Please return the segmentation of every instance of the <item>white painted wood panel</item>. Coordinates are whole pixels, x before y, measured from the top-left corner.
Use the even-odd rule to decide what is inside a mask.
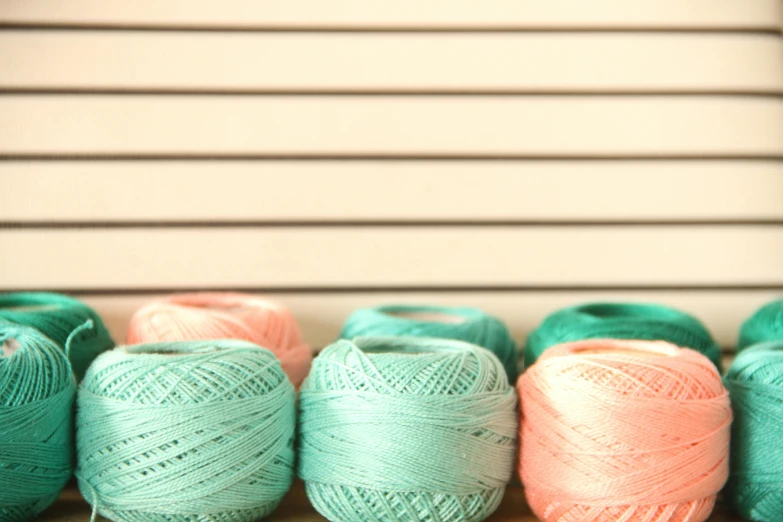
[[[165,27],[270,28],[498,28],[503,29],[600,28],[773,29],[780,29],[781,5],[778,0],[594,0],[587,2],[580,0],[485,0],[479,3],[469,0],[430,0],[426,2],[415,0],[334,0],[327,2],[315,0],[223,0],[219,2],[203,0],[71,0],[64,2],[53,0],[4,0],[0,5],[0,23],[32,25],[67,25]]]
[[[783,295],[781,290],[739,291],[699,291],[695,292],[649,291],[619,292],[481,292],[428,293],[424,292],[402,293],[391,292],[330,294],[325,293],[261,294],[284,304],[293,311],[308,343],[320,348],[336,338],[347,316],[357,308],[393,303],[436,304],[451,306],[476,306],[502,319],[508,325],[517,341],[522,343],[530,331],[536,327],[545,316],[559,308],[587,302],[604,301],[633,301],[656,302],[676,307],[696,315],[707,325],[718,342],[726,348],[734,348],[741,322],[763,304]],[[122,342],[125,338],[130,317],[140,307],[161,295],[117,295],[80,297],[100,313],[117,341]]]
[[[0,89],[61,89],[195,91],[307,91],[492,92],[503,91],[526,92],[783,92],[783,38],[761,34],[497,33],[415,33],[218,33],[70,31],[24,31],[0,31]]]
[[[426,155],[577,156],[738,156],[783,157],[783,100],[778,98],[694,97],[670,96],[370,96],[120,96],[13,95],[0,97],[0,155],[386,155],[395,156]]]
[[[783,161],[534,161],[28,161],[0,161],[0,191],[5,197],[0,209],[0,220],[20,222],[225,221],[440,221],[529,220],[552,221],[601,220],[783,220]]]
[[[57,288],[61,289],[223,287],[311,288],[316,287],[421,287],[619,285],[781,285],[781,261],[783,257],[783,228],[774,226],[703,226],[685,227],[629,226],[530,227],[511,226],[505,227],[316,227],[137,229],[0,229],[0,288]]]

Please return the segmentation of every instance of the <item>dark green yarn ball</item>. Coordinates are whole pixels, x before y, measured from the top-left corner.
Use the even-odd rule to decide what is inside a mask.
[[[76,384],[69,361],[58,345],[36,329],[0,320],[0,522],[20,522],[32,519],[54,502],[72,475],[73,467],[73,403],[76,390]]]
[[[730,473],[724,497],[733,509],[744,518],[761,522],[780,522],[783,518],[783,431],[780,426],[783,421],[783,341],[775,341],[749,347],[740,353],[730,368],[724,382],[730,393],[734,415],[730,455]]]
[[[458,340],[484,347],[496,355],[500,360],[507,374],[510,384],[516,381],[518,353],[517,347],[506,325],[501,321],[476,308],[417,305],[388,305],[384,306],[358,309],[351,314],[344,324],[340,337],[349,340],[359,336],[397,336],[438,338]],[[439,316],[453,321],[439,320],[433,316]]]
[[[93,360],[101,353],[114,347],[114,342],[100,317],[95,311],[79,300],[60,294],[41,292],[15,293],[0,294],[0,319],[35,328],[59,345],[68,354],[76,379],[80,380]]]
[[[783,340],[783,299],[771,302],[759,309],[741,325],[738,343],[738,351],[752,345],[768,341]]]
[[[704,354],[720,369],[721,365],[721,351],[704,325],[696,318],[682,311],[666,306],[649,303],[590,303],[562,309],[548,316],[528,337],[524,350],[524,359],[525,367],[531,366],[547,348],[561,343],[601,338],[649,340],[660,340],[667,341],[681,347],[691,348]]]

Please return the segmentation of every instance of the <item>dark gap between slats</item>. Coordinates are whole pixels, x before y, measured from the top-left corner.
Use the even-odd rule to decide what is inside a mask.
[[[207,229],[226,228],[454,228],[482,228],[545,227],[549,228],[568,227],[702,227],[718,226],[733,227],[783,227],[783,218],[771,218],[769,219],[702,219],[684,220],[680,219],[594,220],[589,219],[573,220],[397,220],[261,220],[225,221],[221,220],[201,221],[194,220],[74,221],[0,221],[0,230],[38,229],[47,230],[76,229],[184,229],[203,228]]]
[[[538,155],[470,154],[471,155],[447,154],[347,154],[194,154],[148,153],[133,154],[123,153],[71,153],[67,154],[38,152],[39,153],[0,153],[0,161],[188,161],[250,161],[254,160],[281,161],[464,161],[655,161],[707,161],[711,160],[730,161],[783,161],[783,154],[729,155],[724,154],[662,155],[605,154],[575,155],[560,154]]]
[[[45,291],[63,293],[79,296],[132,296],[167,293],[217,290],[256,293],[297,294],[345,294],[354,293],[361,294],[384,293],[475,293],[570,292],[582,293],[591,292],[670,292],[674,291],[695,292],[734,291],[738,292],[753,291],[783,291],[783,280],[754,284],[703,284],[673,283],[649,285],[576,285],[572,284],[560,285],[525,285],[425,286],[279,286],[214,286],[143,287],[127,288],[117,287],[87,288],[46,288],[10,287],[0,288],[0,292]]]
[[[178,89],[166,88],[144,89],[114,87],[110,88],[92,87],[66,87],[58,88],[16,87],[6,88],[0,87],[0,96],[48,95],[101,96],[123,95],[132,96],[271,96],[330,97],[483,97],[491,96],[500,97],[522,96],[535,97],[649,97],[666,96],[689,97],[721,97],[732,98],[743,97],[773,99],[783,99],[783,92],[773,91],[748,91],[728,89],[722,90],[619,90],[604,89],[600,90],[558,89],[539,90],[513,89],[402,89],[390,90],[366,88],[358,89],[325,89],[321,88],[280,90],[281,89],[222,89],[196,88]]]
[[[300,25],[272,26],[261,24],[216,24],[209,26],[202,26],[190,24],[179,24],[119,23],[115,22],[97,23],[55,22],[18,22],[0,21],[0,29],[24,30],[97,31],[182,32],[205,32],[246,33],[250,32],[289,33],[427,33],[515,33],[519,32],[532,33],[660,33],[681,34],[688,33],[781,35],[783,29],[771,24],[767,28],[738,26],[734,27],[719,26],[711,27],[679,25],[672,27],[649,25],[637,25],[625,27],[614,25],[598,25],[590,27],[581,27],[562,25],[527,27],[521,24],[491,27],[463,26],[442,27],[422,24],[416,27],[401,27],[378,24],[368,24],[361,27]]]

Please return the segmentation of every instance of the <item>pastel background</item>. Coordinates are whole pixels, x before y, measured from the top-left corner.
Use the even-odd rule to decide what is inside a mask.
[[[256,292],[284,301],[299,320],[306,342],[318,347],[336,338],[343,319],[357,307],[396,302],[477,306],[504,319],[520,340],[549,312],[572,303],[601,300],[653,300],[684,309],[703,319],[726,350],[733,349],[740,320],[783,291],[783,14],[780,0],[617,0],[528,2],[512,1],[375,1],[195,2],[74,0],[70,2],[6,0],[0,4],[0,237],[0,290],[57,290],[75,294],[102,313],[114,337],[122,340],[132,311],[169,290],[228,289]]]
[[[740,323],[761,305],[783,295],[783,4],[782,0],[395,0],[222,0],[69,0],[2,0],[0,12],[0,291],[48,290],[74,294],[100,313],[115,340],[125,339],[130,317],[140,306],[174,291],[229,290],[253,293],[284,303],[297,319],[305,342],[318,349],[337,339],[344,320],[357,308],[393,303],[475,306],[505,321],[519,345],[543,318],[558,308],[593,301],[655,301],[688,311],[705,323],[729,359],[735,349]],[[319,520],[298,496],[274,520]],[[520,520],[521,493],[515,508],[497,514],[492,521]]]

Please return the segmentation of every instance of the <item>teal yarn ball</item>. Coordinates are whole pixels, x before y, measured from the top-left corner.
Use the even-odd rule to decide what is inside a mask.
[[[101,353],[114,347],[114,342],[99,315],[92,309],[80,301],[71,297],[60,294],[41,292],[15,293],[0,294],[0,318],[38,329],[55,342],[67,353],[77,380],[81,379],[92,361]]]
[[[58,345],[35,329],[0,320],[0,522],[14,522],[31,519],[55,501],[70,478],[73,470],[73,402],[76,390],[76,385],[69,362]]]
[[[783,431],[780,426],[783,419],[783,340],[754,345],[739,353],[724,379],[725,386],[729,390],[734,414],[730,455],[730,473],[724,496],[733,509],[744,518],[761,522],[780,522],[783,518]]]
[[[517,398],[498,359],[483,347],[457,341],[427,338],[356,338],[352,341],[342,340],[322,350],[300,392],[299,476],[306,481],[306,492],[313,506],[331,522],[475,522],[483,520],[497,508],[513,472],[517,432]]]
[[[489,350],[499,358],[511,383],[516,381],[518,353],[517,347],[506,325],[501,321],[476,308],[417,305],[389,305],[355,310],[348,318],[339,337],[349,339],[358,336],[399,336],[440,338],[458,340],[481,346]]]
[[[759,309],[741,325],[738,343],[738,350],[741,350],[749,346],[768,341],[783,340],[783,299],[771,302]]]
[[[80,492],[96,512],[114,521],[177,522],[250,522],[272,513],[292,483],[294,472],[295,391],[272,352],[245,341],[221,340],[144,344],[117,348],[96,358],[78,389],[76,431],[78,460],[76,472]]]
[[[708,357],[719,370],[721,369],[721,351],[704,325],[695,317],[677,309],[653,303],[590,303],[562,309],[546,317],[540,325],[529,335],[524,350],[524,359],[525,367],[532,365],[547,348],[562,343],[590,339],[663,340],[679,346],[693,349]]]

